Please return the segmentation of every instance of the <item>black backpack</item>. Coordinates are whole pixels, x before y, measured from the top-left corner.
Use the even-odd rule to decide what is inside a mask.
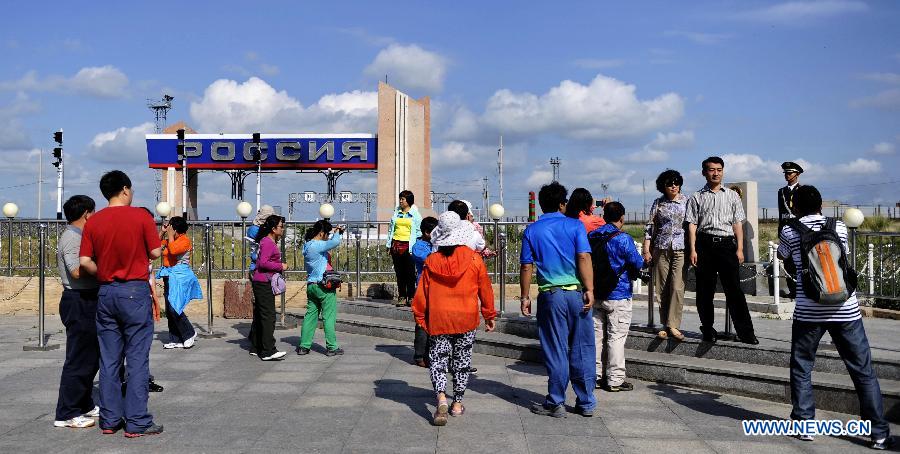
[[[606,300],[618,284],[621,275],[624,271],[625,267],[617,273],[612,267],[609,259],[609,255],[606,246],[611,239],[624,232],[618,230],[614,232],[594,234],[589,236],[588,240],[591,248],[591,253],[593,273],[594,294],[597,301]]]
[[[801,257],[801,268],[800,273],[802,281],[804,294],[809,298],[823,305],[839,305],[846,301],[856,289],[858,284],[858,276],[856,271],[849,265],[842,242],[836,230],[837,221],[833,218],[827,218],[824,226],[819,231],[814,231],[802,223],[799,219],[794,218],[789,220],[787,224],[793,228],[800,236]]]

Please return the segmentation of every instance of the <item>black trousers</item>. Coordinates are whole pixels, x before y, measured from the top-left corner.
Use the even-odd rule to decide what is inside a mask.
[[[413,259],[409,251],[402,254],[391,254],[392,259],[397,281],[398,293],[398,298],[413,298],[415,294],[416,284],[416,273]]]
[[[66,355],[60,381],[58,401],[55,418],[60,421],[67,420],[83,414],[93,409],[95,405],[92,396],[94,378],[98,373],[100,355],[96,321],[98,289],[88,290],[80,290],[64,289],[60,301],[59,313],[66,330]]]
[[[696,248],[698,256],[696,275],[696,304],[702,332],[714,332],[714,311],[713,300],[716,289],[716,278],[720,279],[726,298],[726,304],[729,310],[736,334],[743,339],[748,339],[754,335],[754,330],[747,305],[746,299],[740,287],[739,270],[740,266],[736,254],[737,246],[734,237],[716,237],[702,234],[698,234]]]
[[[275,296],[273,295],[270,282],[262,282],[252,281],[252,288],[254,296],[253,313],[253,318],[250,335],[251,348],[251,352],[256,352],[261,358],[269,356],[276,352],[274,335],[276,315],[275,304]]]
[[[195,335],[195,330],[187,316],[184,312],[178,314],[172,307],[169,302],[169,278],[164,276],[163,281],[164,285],[165,305],[166,317],[172,343],[173,342],[182,343]]]

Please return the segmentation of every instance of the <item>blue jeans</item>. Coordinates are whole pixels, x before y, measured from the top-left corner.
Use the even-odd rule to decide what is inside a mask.
[[[98,295],[97,330],[100,347],[100,366],[99,375],[101,402],[100,428],[116,428],[125,418],[125,431],[139,433],[153,424],[153,417],[148,413],[147,403],[149,395],[149,355],[153,334],[152,303],[148,281],[126,281],[101,285]],[[127,374],[127,388],[123,399],[120,374],[124,357]]]
[[[593,393],[596,379],[594,326],[592,311],[583,311],[582,292],[554,289],[539,293],[537,312],[538,334],[548,375],[548,393],[544,405],[548,407],[565,404],[565,393],[570,381],[576,396],[576,407],[585,410],[593,409],[597,403]]]
[[[846,322],[806,322],[795,320],[792,326],[792,338],[790,370],[792,411],[791,418],[797,420],[809,420],[815,418],[815,405],[812,382],[812,372],[819,343],[825,332],[829,333],[838,352],[845,364],[852,380],[859,398],[861,418],[872,422],[872,439],[880,439],[889,435],[889,424],[884,417],[882,397],[879,384],[872,364],[869,344],[862,321],[862,319]]]

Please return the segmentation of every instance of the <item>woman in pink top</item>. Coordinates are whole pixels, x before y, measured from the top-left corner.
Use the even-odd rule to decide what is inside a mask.
[[[276,315],[275,308],[275,300],[270,281],[274,273],[281,273],[288,269],[287,264],[283,262],[280,251],[277,245],[284,233],[284,218],[277,215],[270,215],[260,228],[255,239],[259,246],[258,256],[255,269],[251,279],[255,302],[253,308],[253,320],[249,337],[251,342],[250,355],[257,355],[262,361],[282,360],[286,353],[279,351],[275,348],[274,332]]]
[[[576,188],[572,193],[566,205],[565,215],[572,218],[580,220],[585,226],[588,233],[606,224],[603,218],[592,214],[595,206],[595,202],[590,192],[584,188]]]

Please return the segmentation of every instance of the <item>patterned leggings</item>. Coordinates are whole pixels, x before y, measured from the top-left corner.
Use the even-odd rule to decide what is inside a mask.
[[[430,373],[435,393],[445,392],[447,384],[446,374],[448,370],[448,363],[452,362],[450,370],[454,372],[454,402],[462,402],[469,378],[473,344],[475,339],[476,329],[462,334],[448,334],[431,336],[429,353],[430,367]]]

